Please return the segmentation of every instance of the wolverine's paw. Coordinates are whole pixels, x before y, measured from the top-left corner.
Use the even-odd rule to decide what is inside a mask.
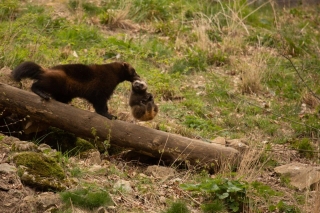
[[[31,90],[36,94],[42,98],[46,100],[49,100],[50,98],[50,96],[46,93],[39,89],[33,85],[32,84]]]
[[[104,116],[111,120],[116,120],[117,118],[117,116],[112,115],[108,113]]]
[[[38,94],[36,95],[40,95],[39,96],[47,101],[50,99],[50,96],[47,94],[43,92],[39,91],[38,91],[34,93]]]
[[[148,101],[154,101],[153,95],[151,93],[147,100]]]

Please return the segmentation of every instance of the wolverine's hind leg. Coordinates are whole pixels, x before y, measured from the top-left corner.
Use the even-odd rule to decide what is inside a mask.
[[[45,92],[41,88],[38,83],[39,82],[36,82],[32,84],[31,89],[34,93],[38,95],[42,98],[46,100],[49,100],[50,98],[50,96]]]

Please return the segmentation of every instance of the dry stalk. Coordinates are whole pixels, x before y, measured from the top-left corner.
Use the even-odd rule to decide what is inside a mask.
[[[250,182],[253,180],[256,180],[260,173],[264,164],[264,162],[260,162],[261,155],[263,154],[264,150],[262,147],[251,147],[244,153],[241,161],[237,171],[237,175],[239,178],[241,177]]]
[[[239,87],[242,93],[252,94],[255,93],[259,93],[262,89],[261,81],[265,73],[267,68],[266,63],[266,59],[262,56],[263,57],[257,56],[259,57],[253,57],[249,64],[243,61],[239,62],[237,62],[236,66],[239,71],[240,71],[241,75],[241,80],[242,80],[239,85]]]
[[[313,209],[313,213],[319,213],[320,211],[320,201],[319,203],[320,199],[320,184],[317,184],[315,192],[315,198],[314,202],[315,200],[314,204],[315,204]]]

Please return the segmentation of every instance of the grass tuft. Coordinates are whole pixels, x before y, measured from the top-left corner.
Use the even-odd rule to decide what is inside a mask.
[[[180,202],[175,202],[171,204],[169,208],[165,211],[163,212],[166,213],[189,213],[190,211],[187,206],[185,202],[179,201]]]
[[[104,206],[112,205],[113,203],[111,198],[108,192],[105,190],[101,188],[95,187],[89,187],[85,188],[80,188],[73,190],[63,192],[60,194],[61,196],[62,201],[69,205],[73,205],[84,208],[92,210],[99,207]]]

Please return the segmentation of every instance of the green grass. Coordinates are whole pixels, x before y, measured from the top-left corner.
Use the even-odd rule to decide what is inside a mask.
[[[170,207],[165,211],[162,213],[189,213],[190,211],[186,205],[186,203],[181,201],[180,202],[176,202],[172,203]]]
[[[60,193],[62,201],[68,205],[73,205],[87,209],[93,210],[94,209],[99,207],[104,206],[112,205],[113,203],[111,198],[108,192],[104,189],[94,186],[90,186],[88,187],[84,187]]]

